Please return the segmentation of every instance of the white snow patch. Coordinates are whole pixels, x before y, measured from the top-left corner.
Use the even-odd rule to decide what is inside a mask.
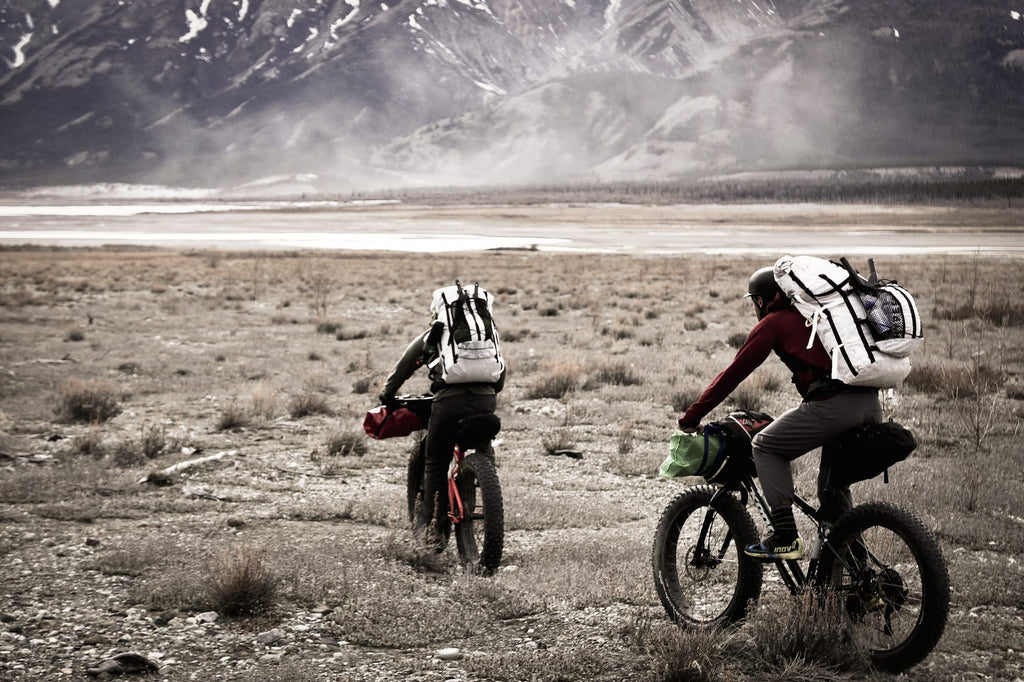
[[[381,5],[380,6],[382,11],[387,11],[389,10],[389,6],[385,3],[381,3]]]
[[[286,25],[288,28],[292,28],[297,18],[301,16],[303,12],[299,9],[293,9],[291,13],[286,21]]]
[[[605,24],[604,29],[606,30],[613,25],[616,16],[620,8],[621,0],[611,0],[611,1],[605,11]]]
[[[1010,13],[1011,18],[1015,20],[1020,20],[1022,15],[1020,12],[1015,11],[1011,10]]]
[[[23,35],[17,44],[12,49],[14,53],[14,60],[9,60],[5,57],[4,59],[8,66],[13,69],[19,67],[25,63],[25,56],[24,49],[29,43],[33,37],[33,33],[28,33]]]
[[[207,27],[209,23],[207,18],[207,14],[211,0],[202,0],[198,12],[192,9],[185,9],[186,21],[190,30],[187,33],[179,38],[179,42],[186,43],[197,37],[199,33]]]
[[[61,0],[47,0],[51,8],[55,8],[59,5],[60,1]]]
[[[482,11],[494,16],[485,0],[455,0],[460,3],[473,9]]]
[[[239,9],[238,20],[240,21],[244,19],[247,15],[249,6],[249,0],[240,0],[239,4]]]
[[[486,91],[492,92],[499,95],[504,96],[508,93],[501,88],[495,85],[479,81],[474,81],[474,84],[478,87]]]
[[[1024,49],[1017,49],[1010,52],[1004,57],[1001,63],[1004,68],[1024,71]]]

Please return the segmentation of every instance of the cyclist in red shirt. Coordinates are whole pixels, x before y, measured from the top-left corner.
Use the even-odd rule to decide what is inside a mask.
[[[766,500],[771,507],[773,534],[761,542],[744,548],[747,555],[766,561],[801,558],[803,550],[792,509],[794,487],[790,462],[817,447],[822,447],[821,467],[818,475],[817,492],[823,520],[834,521],[853,505],[849,487],[831,488],[828,480],[834,451],[830,444],[835,438],[854,426],[882,421],[882,412],[877,389],[850,386],[830,378],[831,359],[816,336],[807,348],[811,329],[776,283],[772,267],[758,269],[750,278],[747,295],[751,300],[758,320],[734,358],[678,420],[679,429],[690,432],[698,431],[701,420],[717,406],[774,351],[792,373],[793,383],[804,400],[800,405],[785,412],[754,438],[752,448],[756,468]]]

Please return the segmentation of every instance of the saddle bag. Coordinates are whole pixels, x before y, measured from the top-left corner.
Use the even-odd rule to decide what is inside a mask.
[[[917,442],[911,431],[892,420],[882,423],[858,426],[843,434],[836,442],[831,450],[829,461],[824,465],[830,467],[827,477],[826,488],[837,489],[884,474],[888,483],[888,468],[905,459],[917,448]]]

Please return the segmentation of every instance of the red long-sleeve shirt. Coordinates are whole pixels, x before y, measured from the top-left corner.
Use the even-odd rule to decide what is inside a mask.
[[[752,328],[745,342],[737,352],[732,362],[718,375],[678,421],[680,428],[697,427],[703,417],[716,407],[774,351],[793,373],[793,382],[804,400],[824,399],[836,394],[836,384],[828,379],[832,360],[816,337],[810,349],[805,346],[812,331],[796,308],[787,307],[769,313]]]

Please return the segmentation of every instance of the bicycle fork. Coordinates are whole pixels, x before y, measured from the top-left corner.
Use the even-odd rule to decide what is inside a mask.
[[[451,522],[457,524],[462,522],[465,516],[462,500],[457,487],[457,479],[465,454],[460,448],[456,446],[448,470],[448,495],[449,505],[448,516]]]

